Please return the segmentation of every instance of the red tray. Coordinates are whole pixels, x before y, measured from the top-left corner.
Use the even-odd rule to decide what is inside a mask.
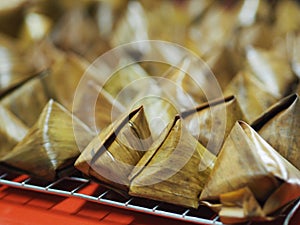
[[[193,209],[189,209],[151,200],[131,197],[132,198],[125,198],[112,191],[105,188],[89,180],[76,175],[60,179],[52,183],[47,183],[36,180],[26,175],[13,174],[0,171],[0,204],[0,215],[0,224],[14,225],[21,224],[32,225],[45,224],[123,224],[149,225],[151,224],[209,224],[222,225],[216,213],[201,205],[197,210]],[[247,225],[273,224],[298,225],[297,221],[300,221],[300,200],[291,206],[287,214],[274,221],[267,223],[247,223]]]

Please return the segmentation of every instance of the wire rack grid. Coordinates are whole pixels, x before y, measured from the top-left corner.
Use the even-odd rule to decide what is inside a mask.
[[[0,185],[23,189],[55,195],[67,197],[72,197],[84,199],[88,201],[99,203],[101,204],[134,211],[163,217],[177,220],[199,224],[214,225],[224,225],[219,219],[218,215],[210,210],[206,206],[201,206],[197,209],[189,209],[151,200],[134,197],[124,198],[126,197],[120,195],[109,189],[99,186],[99,189],[93,194],[80,193],[80,190],[85,187],[91,184],[91,180],[78,176],[70,176],[62,178],[50,183],[40,182],[26,175],[13,175],[7,172],[0,171]],[[293,225],[289,223],[294,215],[300,207],[300,198],[289,211],[284,220],[284,225]],[[250,222],[246,225],[255,224]]]

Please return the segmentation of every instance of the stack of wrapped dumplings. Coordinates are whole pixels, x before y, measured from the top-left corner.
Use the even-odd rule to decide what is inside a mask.
[[[196,209],[202,204],[216,211],[223,223],[237,223],[249,221],[266,221],[275,220],[284,213],[286,208],[300,197],[300,82],[300,2],[293,0],[282,1],[246,0],[241,1],[221,0],[182,0],[178,1],[122,0],[105,1],[91,0],[19,0],[0,3],[0,164],[3,169],[27,174],[38,179],[53,181],[76,170],[93,180],[124,195],[136,196]],[[185,47],[209,67],[222,93],[211,97],[206,79],[207,71],[202,69],[192,71],[198,75],[193,79],[189,73],[193,68],[194,58],[181,57],[176,65],[154,62],[140,62],[149,56],[152,44],[126,52],[126,57],[136,62],[107,76],[105,67],[93,63],[98,57],[120,45],[141,40],[161,40]],[[176,55],[171,49],[156,49],[161,57],[167,61]],[[82,87],[82,82],[87,76],[88,80]],[[202,82],[202,87],[197,84],[197,80]]]

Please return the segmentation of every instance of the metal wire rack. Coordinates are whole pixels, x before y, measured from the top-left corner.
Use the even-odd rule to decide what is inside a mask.
[[[206,207],[201,205],[198,209],[189,209],[147,199],[132,197],[127,198],[118,194],[111,190],[103,187],[100,184],[98,189],[92,194],[81,193],[80,190],[91,184],[90,180],[77,175],[62,178],[50,183],[47,183],[39,181],[26,175],[17,175],[4,171],[0,171],[0,185],[10,186],[11,187],[34,191],[50,194],[66,197],[72,197],[79,198],[98,203],[119,208],[150,214],[167,218],[200,224],[215,225],[224,225],[219,219],[218,215]],[[289,211],[284,220],[284,225],[291,225],[290,221],[293,216],[300,207],[300,201],[299,199]],[[253,223],[246,223],[249,225]]]

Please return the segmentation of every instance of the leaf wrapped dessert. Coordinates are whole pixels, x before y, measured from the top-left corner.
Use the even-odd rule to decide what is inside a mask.
[[[167,125],[174,117],[178,112],[176,108],[166,99],[158,97],[151,97],[151,96],[136,102],[135,105],[143,105],[146,117],[149,122],[149,126],[152,136],[154,140],[158,138]]]
[[[41,40],[45,38],[49,33],[52,27],[53,23],[53,21],[47,16],[42,13],[41,13],[35,8],[32,9],[27,11],[22,26],[21,30],[21,34],[20,36],[21,42],[24,47],[28,47],[30,48],[32,44]]]
[[[130,175],[131,184],[129,194],[135,196],[143,197],[187,207],[197,208],[199,195],[207,180],[216,157],[206,149],[192,136],[185,129],[180,118],[175,116],[174,121],[170,123],[157,140],[153,144],[138,163]]]
[[[0,127],[0,158],[2,157],[12,150],[15,145],[23,139],[28,131],[28,128],[12,113],[5,108],[1,106],[0,107],[0,122],[1,120]]]
[[[0,64],[0,75],[1,79],[0,86],[0,97],[6,93],[13,88],[14,88],[23,83],[29,79],[37,74],[37,70],[30,64],[28,59],[26,58],[26,54],[21,50],[17,40],[7,37],[0,33],[0,53],[1,57]]]
[[[18,88],[4,97],[1,101],[1,103],[4,107],[8,109],[13,113],[26,125],[30,127],[34,124],[39,117],[44,107],[47,103],[49,99],[48,95],[41,81],[45,78],[40,77],[36,77],[28,81]]]
[[[66,54],[56,49],[51,46],[45,46],[46,49],[50,49],[51,52],[54,53],[55,57],[54,59],[48,58],[50,59],[45,59],[53,62],[50,65],[50,73],[43,81],[47,91],[49,93],[50,97],[61,104],[65,107],[70,111],[72,110],[72,105],[74,97],[75,92],[80,80],[84,74],[89,65],[87,61],[83,59],[79,56],[71,53]]]
[[[18,36],[21,26],[24,13],[25,9],[25,6],[28,5],[29,1],[27,0],[17,0],[13,1],[6,1],[1,2],[0,7],[0,27],[1,33],[3,33],[16,37]]]
[[[255,121],[251,125],[259,134],[265,140],[277,151],[297,168],[300,170],[300,153],[299,149],[300,143],[300,103],[298,94],[293,94],[283,99],[271,107],[265,112]]]
[[[196,109],[183,112],[182,116],[184,120],[184,123],[188,131],[203,145],[209,150],[216,155],[218,154],[225,140],[230,132],[236,121],[245,119],[238,102],[234,96],[229,96],[222,100],[217,100],[210,102],[205,103],[200,105]]]
[[[254,131],[247,123],[241,121],[236,123],[225,142],[209,178],[201,194],[200,199],[205,203],[218,211],[222,222],[227,223],[235,223],[250,220],[270,220],[276,218],[280,213],[284,206],[299,197],[300,189],[300,171],[291,164],[285,159]]]
[[[290,59],[290,63],[293,65],[291,67],[293,71],[298,77],[300,80],[300,31],[287,35],[287,40],[290,42],[287,42],[291,45],[288,48],[288,54]]]
[[[238,72],[241,67],[241,62],[240,64],[241,59],[239,56],[228,47],[227,46],[225,47],[213,49],[213,51],[206,55],[204,59],[207,63],[209,67],[212,71],[216,78],[219,83],[219,84],[223,91]]]
[[[279,1],[275,9],[275,23],[273,27],[275,31],[277,36],[283,35],[287,33],[299,30],[300,22],[300,8],[298,2],[290,0],[286,1]]]
[[[87,126],[77,118],[72,116],[64,107],[52,100],[50,100],[43,110],[39,118],[32,128],[31,127],[26,136],[13,149],[13,150],[0,159],[1,164],[7,168],[26,173],[38,178],[45,180],[53,181],[54,180],[71,167],[73,169],[73,164],[79,155],[79,149],[84,148],[92,138],[92,134]],[[81,133],[75,139],[73,129]]]
[[[104,68],[98,67],[96,63],[95,67],[100,70],[99,74],[100,74],[99,79],[103,80],[102,82],[99,80],[103,87],[103,89],[107,91],[112,97],[116,99],[122,104],[127,107],[133,104],[134,101],[141,91],[140,86],[141,84],[146,90],[150,86],[147,82],[151,80],[151,79],[147,73],[140,65],[135,63],[136,64],[131,64],[117,71],[113,74],[109,77],[101,77],[101,70]]]
[[[117,23],[111,38],[110,41],[111,46],[115,47],[121,45],[119,44],[123,44],[135,41],[144,40],[149,40],[147,29],[147,22],[145,12],[140,2],[129,2],[124,13],[124,16]]]
[[[260,21],[260,22],[255,23],[250,26],[246,26],[241,28],[236,31],[236,35],[233,39],[234,42],[233,47],[238,51],[240,55],[239,54],[240,59],[244,59],[243,54],[244,54],[247,47],[248,46],[254,46],[255,48],[264,49],[269,49],[272,47],[274,34],[273,33],[272,26],[268,22],[270,21],[263,21],[265,22]],[[264,3],[264,0],[259,2]]]
[[[73,6],[69,4],[70,8],[66,10],[60,20],[53,29],[51,34],[51,38],[55,44],[63,50],[76,52],[78,54],[83,55],[87,53],[92,47],[94,43],[101,41],[98,34],[98,28],[96,22],[90,16],[88,11],[88,7],[79,6],[81,4],[77,1]]]
[[[193,63],[193,59],[186,57],[181,60],[179,65],[170,67],[163,75],[162,73],[162,79],[159,79],[158,82],[159,86],[164,90],[166,97],[173,101],[177,106],[177,108],[181,111],[191,108],[200,103],[207,101],[204,93],[200,86],[199,81],[194,79],[189,73]]]
[[[134,167],[152,143],[152,138],[142,106],[130,112],[128,115],[126,115],[121,117],[105,129],[104,129],[89,143],[75,163],[75,167],[88,176],[115,189],[127,192],[129,184],[128,176]]]
[[[247,122],[253,122],[256,118],[273,104],[279,100],[271,94],[269,91],[265,89],[264,85],[254,76],[250,73],[245,71],[240,71],[230,83],[227,87],[224,94],[227,95],[234,95],[237,99],[243,112]]]
[[[201,56],[204,56],[216,49],[219,49],[225,46],[229,41],[232,36],[232,32],[238,23],[237,18],[240,8],[242,2],[232,2],[227,5],[226,6],[226,2],[215,1],[212,5],[201,17],[201,19],[196,20],[189,28],[189,32],[187,32],[186,45],[187,47]]]
[[[80,119],[91,128],[96,131],[100,131],[110,125],[117,118],[127,110],[118,100],[113,98],[110,94],[103,89],[97,83],[90,80],[86,85],[86,91],[82,92],[77,92],[76,98],[73,102],[73,108],[72,112]]]
[[[274,52],[255,48],[249,46],[246,50],[247,67],[248,67],[250,72],[264,85],[264,89],[270,92],[275,97],[279,99],[291,93],[294,83],[297,82],[297,78],[291,69],[287,58],[281,55],[275,54]]]

